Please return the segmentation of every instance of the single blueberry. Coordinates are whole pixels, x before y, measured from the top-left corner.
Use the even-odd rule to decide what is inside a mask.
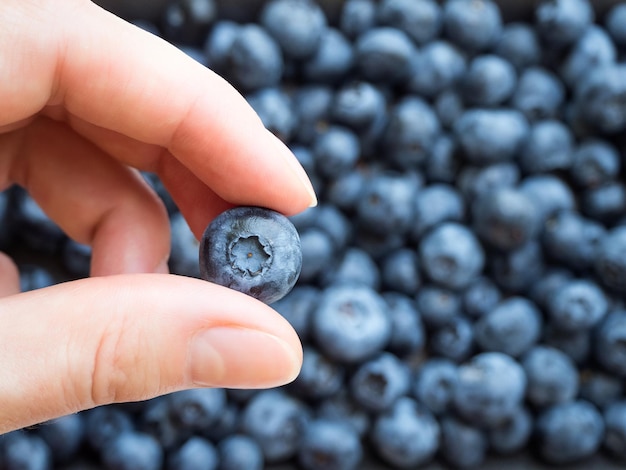
[[[293,383],[289,385],[289,389],[292,394],[303,399],[318,401],[336,394],[344,385],[344,379],[345,371],[342,365],[330,360],[322,355],[317,349],[310,345],[305,345],[303,349],[303,361],[300,373]]]
[[[534,419],[532,414],[527,408],[520,406],[508,417],[504,421],[488,431],[489,448],[496,453],[503,455],[512,455],[523,450],[530,440],[533,432]]]
[[[440,454],[443,460],[455,468],[481,468],[486,459],[488,450],[489,442],[487,433],[472,423],[467,423],[451,415],[447,415],[440,420],[441,434]]]
[[[37,428],[37,435],[43,439],[50,450],[50,455],[55,463],[67,463],[77,458],[78,454],[84,443],[85,433],[85,423],[84,416],[80,413],[74,413],[45,422]]]
[[[377,4],[374,0],[345,0],[342,4],[339,16],[339,25],[340,29],[348,38],[353,39],[370,29],[376,24],[377,20],[376,18]]]
[[[106,405],[97,407],[85,412],[85,437],[87,442],[90,447],[99,452],[116,437],[132,430],[134,426],[130,414],[113,405]]]
[[[419,257],[416,251],[406,247],[402,247],[392,252],[381,261],[381,277],[383,286],[390,290],[408,295],[415,295],[422,283],[419,265]]]
[[[307,470],[356,470],[362,462],[363,454],[362,444],[359,435],[349,424],[337,420],[319,419],[310,422],[306,427],[298,452],[298,461],[302,469]]]
[[[331,83],[336,82],[345,77],[352,68],[355,61],[355,53],[353,44],[337,29],[332,27],[327,27],[323,32],[319,46],[315,54],[310,58],[301,64],[300,71],[305,80],[309,82],[326,83]]]
[[[192,277],[200,278],[200,271],[198,259],[199,241],[191,230],[182,213],[176,212],[170,216],[171,245],[169,263],[170,273]]]
[[[542,274],[546,265],[541,245],[537,240],[531,240],[523,245],[510,251],[504,252],[493,253],[489,260],[488,275],[495,280],[498,287],[510,294],[526,295],[527,292]]]
[[[447,358],[459,363],[465,360],[471,355],[474,350],[474,333],[472,323],[470,319],[463,315],[459,315],[452,318],[434,329],[430,334],[428,346],[429,352],[435,356]]]
[[[525,140],[529,132],[529,125],[527,120],[521,112],[508,108],[492,109],[470,108],[463,113],[454,125],[454,133],[457,138],[464,157],[471,163],[480,164],[486,164],[512,160],[517,154],[522,144]]]
[[[412,63],[412,73],[406,84],[408,91],[427,97],[433,97],[442,92],[455,86],[462,78],[466,72],[467,66],[467,60],[464,54],[453,44],[443,39],[437,39],[424,45],[417,55]],[[416,6],[423,2],[411,2]]]
[[[443,286],[453,289],[460,289],[465,287],[477,276],[481,273],[485,262],[485,255],[482,247],[475,235],[467,226],[454,222],[446,222],[439,225],[429,232],[421,239],[418,248],[422,268],[430,279]]]
[[[550,464],[567,464],[576,462],[593,455],[601,446],[605,428],[603,418],[599,411],[588,402],[579,399],[562,403],[549,407],[539,414],[536,421],[537,441],[537,448],[541,457]]]
[[[399,357],[403,358],[420,352],[424,347],[426,339],[426,335],[421,317],[417,309],[414,300],[406,295],[393,291],[383,293],[383,297],[387,305],[392,324],[391,338],[387,349]]]
[[[226,397],[225,390],[220,388],[200,388],[180,391],[170,394],[168,398],[169,399],[170,415],[173,421],[180,430],[188,430],[194,432],[209,427],[218,420],[226,402]]]
[[[556,348],[544,345],[536,345],[524,354],[524,356],[520,359],[528,380],[526,395],[528,402],[539,409],[573,400],[577,395],[579,387],[578,370],[573,360],[563,352]]]
[[[219,470],[238,470],[242,469],[251,470],[262,470],[264,467],[263,453],[261,448],[257,442],[251,437],[243,434],[234,433],[227,436],[219,442],[217,447],[219,458]]]
[[[473,106],[488,107],[492,107],[497,106],[505,102],[512,94],[515,89],[517,82],[517,74],[514,66],[501,57],[493,54],[484,54],[476,56],[472,59],[464,76],[461,85],[465,102]]]
[[[483,195],[475,200],[472,207],[473,225],[478,236],[489,245],[499,250],[508,251],[518,248],[530,241],[540,232],[540,221],[537,206],[523,192],[516,188],[500,188]]]
[[[620,377],[616,376],[595,368],[586,368],[580,370],[580,375],[579,397],[588,401],[600,409],[604,409],[613,403],[620,400],[624,395],[624,384]]]
[[[626,290],[626,227],[622,226],[618,226],[608,231],[600,241],[596,255],[594,266],[596,272],[602,283],[609,288],[619,292]]]
[[[167,458],[167,467],[178,470],[217,470],[219,461],[218,453],[214,445],[208,440],[199,436],[193,436],[188,439],[178,448],[170,453]]]
[[[269,464],[288,460],[296,455],[305,432],[307,424],[310,419],[310,410],[300,401],[279,389],[268,389],[259,392],[250,400],[242,411],[241,422],[241,430],[256,440],[262,449],[265,462]]]
[[[349,172],[353,170],[360,156],[360,143],[358,137],[354,131],[347,127],[338,125],[332,125],[321,132],[315,140],[312,146],[316,167],[321,175],[330,179]]]
[[[314,141],[319,132],[328,125],[331,115],[334,99],[334,92],[329,86],[321,84],[308,84],[297,88],[291,95],[291,102],[296,118],[298,124],[295,129],[293,138],[300,144],[309,147]]]
[[[583,34],[587,27],[593,23],[594,19],[594,11],[591,3],[587,0],[542,0],[535,8],[535,25],[541,37],[550,44],[557,47],[561,47],[570,45]]]
[[[336,255],[336,250],[329,235],[321,229],[312,227],[302,230],[299,235],[302,258],[302,265],[299,280],[304,283],[308,283],[316,281],[332,261]]]
[[[452,130],[455,123],[463,113],[465,110],[465,104],[463,100],[462,93],[456,88],[452,88],[441,91],[434,99],[434,108],[442,127],[446,130]],[[446,137],[450,140],[450,136],[445,134],[440,137]],[[434,147],[432,153],[436,153]],[[435,158],[431,153],[432,158],[429,161]],[[442,158],[440,155],[436,158]],[[456,149],[456,145],[452,148]],[[448,152],[453,155],[453,152]]]
[[[287,58],[294,59],[304,59],[310,57],[316,52],[320,45],[322,36],[327,26],[327,20],[323,10],[317,2],[305,0],[272,0],[265,3],[259,15],[259,22],[274,38]]]
[[[413,383],[412,394],[418,401],[423,404],[433,413],[439,416],[447,414],[451,409],[452,398],[458,377],[458,366],[454,361],[444,358],[435,358],[427,359],[418,369]]]
[[[463,311],[469,316],[473,318],[480,318],[493,310],[499,303],[502,298],[502,293],[494,281],[490,278],[486,276],[480,276],[473,281],[464,291],[462,295],[462,303]]]
[[[552,119],[548,119],[535,122],[531,126],[527,139],[520,152],[518,162],[521,169],[527,173],[545,173],[557,170],[566,170],[571,166],[574,147],[574,137],[571,130],[561,121]]]
[[[578,145],[574,152],[572,164],[570,168],[570,175],[575,184],[583,188],[590,188],[600,186],[613,180],[618,176],[621,165],[621,158],[615,146],[609,141],[599,138],[591,138],[585,140]]]
[[[379,355],[361,364],[350,378],[349,385],[352,397],[358,404],[369,411],[379,413],[392,407],[397,400],[408,392],[410,385],[410,371],[407,364],[402,361],[396,356],[388,352],[384,352]]]
[[[600,323],[594,335],[593,341],[594,349],[594,357],[601,367],[604,370],[619,377],[626,377],[626,311],[622,310],[617,310],[609,313]]]
[[[425,0],[417,2],[412,0],[383,0],[379,5],[377,11],[377,19],[379,24],[385,25],[397,28],[408,34],[418,45],[425,44],[434,39],[439,35],[442,25],[442,13],[440,5],[434,0]]]
[[[387,98],[381,88],[371,83],[364,81],[353,81],[339,88],[334,95],[331,111],[331,116],[337,123],[348,126],[360,133],[371,128],[380,119],[385,117],[387,106]]]
[[[265,208],[240,206],[230,209],[217,216],[206,228],[200,244],[200,274],[203,279],[243,292],[269,304],[285,296],[295,285],[301,270],[302,258],[298,233],[289,219],[279,213]]]
[[[221,74],[225,74],[229,65],[231,49],[238,35],[241,25],[233,21],[224,19],[220,19],[215,22],[205,40],[203,48],[208,63],[207,65],[216,72]]]
[[[289,95],[284,89],[276,87],[267,87],[256,91],[247,95],[246,99],[258,115],[266,128],[280,139],[285,142],[289,141],[297,128],[297,115],[293,104]]]
[[[526,116],[529,121],[533,122],[546,119],[553,119],[558,117],[565,100],[565,88],[559,77],[544,67],[536,66],[526,68],[522,71],[518,81],[517,86],[511,98],[511,106],[520,111]]]
[[[588,363],[592,356],[592,332],[585,330],[574,332],[563,331],[552,326],[548,323],[544,328],[542,344],[556,348],[560,350],[573,360],[576,364],[580,366]]]
[[[18,430],[0,436],[0,467],[4,470],[48,470],[53,468],[53,456],[50,448],[44,439],[37,435],[23,430]]]
[[[25,292],[52,286],[60,281],[58,274],[52,272],[50,268],[42,265],[28,263],[24,264],[19,262],[18,267],[19,271],[20,291]]]
[[[373,447],[377,454],[386,462],[396,468],[415,468],[429,463],[434,457],[439,449],[441,432],[437,419],[421,404],[409,397],[403,397],[395,402],[393,407],[377,416],[372,426],[371,437]]]
[[[234,400],[227,401],[217,419],[212,425],[200,431],[199,435],[207,439],[213,443],[217,443],[223,440],[229,436],[239,431],[240,407]]]
[[[333,421],[339,421],[348,425],[354,429],[360,437],[364,437],[371,427],[372,415],[370,413],[355,402],[346,387],[343,387],[338,393],[324,400],[317,405],[316,410],[316,417],[322,419]]]
[[[626,460],[626,447],[624,443],[626,440],[626,401],[622,398],[609,404],[603,412],[603,416],[605,424],[605,432],[603,442],[603,446],[611,456],[622,461]]]
[[[495,190],[502,188],[514,188],[520,180],[521,173],[518,165],[512,162],[502,162],[500,163],[495,163],[484,166],[468,165],[464,166],[459,173],[456,183],[458,189],[467,201],[473,201]]]
[[[539,341],[543,322],[541,313],[537,306],[526,298],[513,296],[504,300],[491,310],[480,317],[474,325],[475,339],[479,347],[486,351],[499,351],[514,357],[518,357],[525,353]]]
[[[410,75],[411,63],[417,53],[416,46],[406,33],[399,29],[387,26],[378,26],[363,32],[355,41],[355,65],[360,75],[365,79],[373,82],[392,83],[405,79]]]
[[[449,0],[445,2],[443,12],[444,34],[452,41],[464,50],[470,53],[475,53],[489,48],[496,44],[502,32],[502,20],[500,8],[496,2],[489,0],[480,0],[469,2],[465,0]]]
[[[529,176],[523,179],[519,186],[519,190],[527,197],[531,200],[536,210],[538,211],[540,220],[544,221],[550,216],[560,210],[572,210],[576,208],[576,200],[572,188],[565,181],[555,174],[549,173]]]
[[[136,431],[128,431],[116,435],[102,448],[101,455],[103,465],[106,470],[158,470],[162,468],[164,457],[164,452],[157,440],[153,436]]]
[[[448,323],[461,312],[461,300],[458,292],[433,284],[424,284],[418,291],[416,295],[416,302],[418,310],[426,326],[431,329],[440,327]]]
[[[542,55],[541,46],[536,30],[528,23],[512,21],[504,25],[502,32],[494,48],[494,53],[502,57],[515,66],[518,71],[522,71],[528,68],[539,64]]]
[[[363,285],[341,284],[325,288],[321,294],[317,308],[312,318],[312,335],[320,350],[332,359],[344,363],[358,363],[375,355],[386,347],[390,339],[392,326],[390,318],[386,311],[386,306],[384,300],[378,292],[371,288]]]
[[[175,421],[170,411],[170,403],[168,395],[147,400],[143,405],[143,408],[135,420],[135,429],[143,433],[149,434],[156,439],[164,450],[169,451],[179,446],[182,440],[189,436],[189,431],[180,429]]]
[[[517,361],[504,353],[496,352],[483,352],[474,356],[468,361],[459,366],[457,383],[454,390],[453,401],[456,411],[461,417],[478,426],[490,427],[497,425],[512,414],[522,403],[526,392],[527,380],[524,370]]]
[[[559,288],[548,301],[548,312],[549,321],[557,328],[568,331],[574,331],[592,328],[606,315],[608,308],[608,300],[606,295],[596,283],[588,279],[573,280]]]
[[[613,5],[609,10],[606,15],[604,24],[614,43],[621,48],[626,48],[626,5],[622,2]]]
[[[615,62],[617,57],[617,50],[608,33],[602,28],[596,25],[592,25],[587,28],[582,36],[578,38],[566,57],[561,67],[560,75],[566,84],[571,88],[575,88],[577,84],[589,71],[607,64],[611,64]]]
[[[359,284],[377,290],[380,286],[380,271],[378,265],[368,252],[360,248],[352,246],[346,249],[338,258],[335,262],[327,263],[320,278],[320,283],[322,287],[344,284]]]
[[[620,181],[611,181],[595,187],[585,190],[581,196],[581,211],[589,217],[610,226],[626,212],[626,185]]]
[[[172,43],[187,44],[197,44],[201,42],[207,34],[210,27],[217,18],[217,4],[215,0],[177,0],[169,3],[163,12],[159,29],[165,39]]]
[[[451,185],[438,183],[440,184],[431,184],[421,188],[413,198],[415,207],[413,223],[411,229],[411,233],[417,240],[431,229],[444,222],[462,222],[465,217],[465,203],[463,197],[455,187]]]
[[[272,307],[286,319],[294,329],[302,341],[308,340],[309,336],[312,315],[316,308],[320,293],[319,289],[312,285],[304,284],[297,284],[289,294],[272,304]]]

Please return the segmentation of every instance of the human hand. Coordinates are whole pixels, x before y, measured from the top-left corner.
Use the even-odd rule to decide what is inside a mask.
[[[243,294],[199,280],[166,274],[170,240],[168,219],[162,203],[140,176],[138,169],[158,173],[198,238],[211,218],[234,204],[265,206],[290,215],[316,203],[310,181],[290,151],[267,131],[243,98],[225,81],[172,46],[84,0],[5,0],[0,9],[0,190],[15,183],[26,188],[43,209],[73,239],[92,246],[92,277],[21,294],[16,266],[5,254],[0,257],[0,433],[99,405],[144,399],[194,386],[269,387],[293,380],[300,368],[302,353],[298,337],[286,321],[269,307]]]

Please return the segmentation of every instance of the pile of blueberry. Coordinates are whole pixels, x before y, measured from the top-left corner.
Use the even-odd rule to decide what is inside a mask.
[[[331,10],[312,0],[267,0],[243,18],[230,3],[211,0],[173,0],[157,23],[130,17],[138,26],[160,35],[229,80],[251,103],[267,127],[291,147],[315,183],[320,205],[291,218],[299,233],[302,252],[301,276],[290,294],[271,304],[291,322],[305,344],[302,374],[291,384],[274,390],[191,390],[139,403],[101,407],[4,436],[0,441],[0,468],[211,469],[301,468],[308,470],[375,468],[427,468],[432,462],[456,468],[479,468],[491,459],[524,454],[546,465],[571,465],[601,457],[622,465],[626,460],[626,93],[626,1],[599,13],[588,0],[539,0],[528,17],[512,18],[493,0],[346,0]],[[23,290],[87,274],[90,250],[67,239],[22,190],[15,189],[2,194],[0,213],[25,246],[13,250],[21,263]],[[156,177],[145,174],[168,206],[173,236],[171,271],[198,278],[198,243]],[[61,261],[44,269],[39,259]]]

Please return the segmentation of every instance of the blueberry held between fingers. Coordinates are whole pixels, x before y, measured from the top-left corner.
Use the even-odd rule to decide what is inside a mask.
[[[200,272],[202,279],[222,285],[247,294],[269,304],[274,302],[285,296],[293,287],[299,277],[302,261],[299,234],[288,218],[270,209],[242,206],[227,210],[214,219],[205,230],[200,245]]]

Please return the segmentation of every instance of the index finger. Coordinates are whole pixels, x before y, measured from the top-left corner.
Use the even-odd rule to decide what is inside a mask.
[[[157,145],[170,150],[144,158],[176,158],[204,183],[225,200],[249,200],[288,213],[298,212],[315,203],[315,196],[309,179],[293,154],[268,131],[242,96],[226,81],[170,44],[128,23],[90,2],[78,3],[70,2],[75,7],[67,16],[76,18],[60,37],[63,42],[56,50],[60,50],[48,105],[62,105],[68,113],[99,127],[111,130],[148,144]],[[144,166],[159,167],[159,161],[143,162]],[[47,43],[46,54],[52,49]]]

